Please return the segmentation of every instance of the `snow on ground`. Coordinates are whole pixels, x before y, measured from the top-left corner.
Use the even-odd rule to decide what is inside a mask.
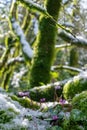
[[[26,108],[22,107],[18,102],[12,100],[8,95],[9,94],[5,94],[7,93],[3,91],[4,90],[0,88],[0,130],[47,130],[45,129],[49,126],[48,122],[44,121],[45,120],[41,120],[37,117],[41,117],[39,116],[43,115],[43,113],[38,111],[37,109],[36,111]]]

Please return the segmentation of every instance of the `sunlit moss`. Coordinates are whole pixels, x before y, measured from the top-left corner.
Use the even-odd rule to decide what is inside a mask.
[[[40,105],[37,105],[39,104],[35,102],[26,97],[24,98],[18,98],[17,96],[13,95],[10,97],[14,100],[19,102],[20,104],[26,108],[36,109],[40,108]]]
[[[87,90],[87,79],[83,76],[85,75],[81,76],[77,76],[75,77],[71,80],[66,83],[63,89],[63,94],[66,99],[70,99],[74,97],[75,95],[80,93],[81,92],[85,90]]]
[[[86,117],[87,115],[87,91],[83,91],[83,92],[75,96],[72,100],[73,109],[74,108],[76,108],[80,110],[84,113],[85,113]]]
[[[1,81],[1,87],[2,87],[7,90],[9,87],[8,88],[10,81],[10,79],[13,73],[13,71],[15,67],[14,65],[13,67],[14,62],[10,62],[10,58],[12,58],[18,56],[20,49],[19,42],[18,44],[17,39],[15,40],[12,39],[12,37],[6,37],[5,39],[5,43],[6,49],[2,56],[0,60],[1,63],[0,68],[0,78],[4,80]],[[12,54],[11,53],[11,49],[13,49],[13,48],[17,50]]]
[[[68,119],[65,119],[62,125],[63,126],[63,130],[86,130],[87,128],[87,123],[86,119],[87,121],[87,116],[81,111],[78,109],[72,109],[72,112],[71,110],[70,115]]]

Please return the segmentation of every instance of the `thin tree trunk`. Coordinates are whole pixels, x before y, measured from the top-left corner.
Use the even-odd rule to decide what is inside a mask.
[[[75,27],[72,31],[73,34],[77,34],[79,32],[78,28],[79,30],[79,25],[75,19],[78,13],[79,16],[79,11],[78,4],[79,6],[78,0],[74,0],[73,3],[74,8],[72,14],[73,17],[72,22],[73,22]],[[79,57],[78,52],[78,48],[75,46],[73,46],[70,51],[70,66],[77,67],[78,67],[78,59]]]

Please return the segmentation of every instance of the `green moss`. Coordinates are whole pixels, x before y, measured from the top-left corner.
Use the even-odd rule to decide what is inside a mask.
[[[85,113],[86,117],[87,115],[87,91],[85,91],[75,96],[72,100],[73,109],[74,108],[76,108],[80,110],[84,113]]]
[[[10,97],[14,100],[19,102],[23,107],[28,108],[35,109],[39,109],[40,107],[37,102],[35,102],[26,97],[24,98],[18,98],[17,96],[13,95]]]
[[[44,9],[39,6],[36,5],[38,4],[34,4],[34,3],[30,1],[26,2],[28,1],[18,0],[18,2],[22,4],[27,8],[28,8],[32,11],[36,13],[36,11],[41,12],[39,13],[46,14],[47,13],[45,9]]]
[[[13,108],[8,108],[8,111],[13,113],[17,115],[19,114],[19,112],[14,110]]]
[[[69,119],[66,119],[63,123],[63,130],[86,130],[87,126],[86,128],[87,124],[87,118],[83,112],[78,109],[73,109],[70,114],[70,115]]]
[[[78,67],[78,56],[79,58],[78,52],[76,47],[73,47],[70,52],[70,66],[77,67]]]
[[[87,81],[86,77],[82,76],[78,76],[74,77],[74,79],[67,82],[64,87],[63,90],[63,94],[66,99],[70,99],[74,97],[75,95],[80,93],[81,92],[85,90],[87,90]]]
[[[1,86],[6,90],[8,90],[9,82],[10,82],[10,78],[12,74],[12,67],[11,69],[8,65],[8,69],[6,68],[4,72],[4,75],[3,80]]]
[[[78,125],[73,125],[75,124],[71,125],[73,124],[70,125],[68,124],[68,120],[66,126],[64,126],[63,130],[87,130],[85,129],[83,128],[85,127]]]
[[[68,120],[65,120],[63,124],[64,130],[87,130],[87,91],[85,91],[75,96],[72,100],[72,104],[73,108],[71,112],[70,111],[70,116]]]
[[[50,18],[45,18],[47,17],[42,16],[40,20],[40,32],[39,32],[37,40],[35,44],[36,44],[35,48],[35,52],[34,57],[32,63],[32,65],[29,79],[30,81],[30,86],[32,87],[36,86],[40,86],[41,84],[39,83],[42,83],[47,84],[50,80],[51,76],[50,72],[50,68],[53,60],[54,50],[55,36],[56,28],[51,25]]]
[[[36,88],[30,91],[30,95],[31,99],[35,100],[36,101],[40,101],[41,98],[45,98],[47,102],[48,101],[50,100],[51,101],[55,100],[54,99],[55,88],[51,86],[49,86],[49,87],[41,89],[39,89],[39,87]]]
[[[61,1],[62,0],[46,0],[45,5],[47,9],[47,11],[50,15],[54,17],[54,19],[56,19],[57,20],[60,7]]]
[[[2,124],[9,122],[13,119],[14,115],[13,113],[8,111],[9,110],[6,111],[1,109],[0,112],[0,123],[4,123]]]
[[[39,31],[36,42],[35,43],[35,51],[34,56],[32,62],[32,66],[30,72],[29,80],[30,88],[37,86],[40,86],[41,84],[42,83],[47,84],[50,80],[51,79],[50,68],[52,64],[55,50],[54,51],[55,40],[57,32],[57,30],[56,26],[52,20],[52,19],[43,15],[41,15],[39,22]],[[59,1],[57,0],[53,1],[55,0],[46,0],[46,7],[49,14],[51,14],[56,20],[58,17],[58,15],[60,7],[60,0]]]

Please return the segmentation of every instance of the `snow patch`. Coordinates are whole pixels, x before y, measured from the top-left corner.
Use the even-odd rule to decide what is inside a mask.
[[[13,130],[11,129],[19,130],[23,129],[32,130],[37,130],[35,129],[42,130],[47,130],[45,129],[49,127],[49,126],[48,122],[44,121],[45,120],[40,120],[38,117],[43,115],[43,113],[38,111],[39,110],[35,111],[27,108],[22,107],[18,102],[12,100],[8,95],[8,94],[5,93],[5,90],[4,92],[1,88],[0,91],[0,112],[3,113],[1,112],[6,113],[4,114],[6,115],[2,114],[3,118],[0,121],[0,130]],[[11,117],[11,119],[9,121],[4,118],[7,117]],[[1,118],[1,114],[0,116]]]

